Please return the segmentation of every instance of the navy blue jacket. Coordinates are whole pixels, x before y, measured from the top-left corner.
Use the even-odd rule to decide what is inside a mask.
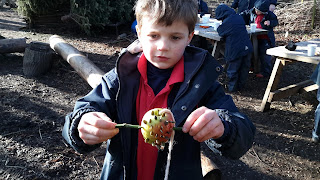
[[[268,36],[270,40],[271,44],[271,48],[275,46],[275,38],[273,28],[278,25],[278,21],[277,17],[273,12],[269,11],[269,5],[270,5],[269,1],[257,1],[255,5],[256,8],[263,10],[261,11],[266,11],[266,13],[260,24],[261,24],[262,28],[268,30]],[[250,23],[254,23],[257,16],[254,8],[251,9],[246,11],[245,11],[240,14],[243,18],[244,19],[246,24],[249,25]],[[264,25],[265,20],[266,21],[268,20],[270,21],[270,25],[268,26]]]
[[[247,117],[239,112],[230,96],[225,94],[221,85],[216,81],[222,69],[218,62],[206,51],[195,47],[187,47],[184,54],[185,70],[185,78],[178,88],[172,104],[171,110],[175,116],[176,126],[182,126],[185,120],[192,111],[201,106],[205,106],[211,109],[222,109],[227,110],[230,117],[230,125],[234,126],[227,137],[220,144],[223,146],[217,149],[225,156],[236,159],[242,156],[252,145],[255,131],[255,127]],[[135,104],[136,106],[136,97],[139,87],[140,74],[137,69],[137,63],[140,55],[135,55],[125,52],[120,57],[117,62],[116,68],[104,75],[101,83],[87,95],[77,101],[73,113],[67,116],[62,134],[66,141],[77,151],[81,153],[88,153],[101,145],[86,145],[79,137],[77,127],[81,117],[85,113],[93,111],[104,112],[113,120],[117,123],[124,123],[137,124]],[[107,141],[107,150],[104,164],[101,179],[117,180],[124,179],[135,180],[137,177],[136,161],[137,139],[138,131],[134,129],[121,129],[118,135]],[[185,134],[181,132],[176,132],[175,139],[176,143],[172,151],[172,155],[169,179],[174,180],[178,179],[191,180],[202,179],[202,174],[200,154],[200,143],[194,140],[189,134]],[[159,151],[158,156],[154,179],[163,179],[168,149],[167,146],[164,151]]]
[[[201,17],[205,14],[208,14],[209,12],[208,8],[207,3],[202,0],[198,0],[198,13],[200,13]]]
[[[247,10],[248,10],[254,7],[254,2],[255,4],[256,0],[234,0],[234,1],[231,6],[234,9],[238,8],[237,13],[239,14],[244,11]]]
[[[235,60],[252,52],[253,50],[252,44],[249,37],[248,33],[246,29],[245,23],[243,19],[240,15],[235,13],[235,11],[226,5],[224,4],[220,4],[215,11],[216,17],[218,20],[222,20],[222,24],[217,29],[219,36],[223,37],[225,40],[225,60],[227,61],[231,61]]]

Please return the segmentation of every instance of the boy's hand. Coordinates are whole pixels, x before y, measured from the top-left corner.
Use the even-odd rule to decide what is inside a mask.
[[[87,113],[82,116],[78,126],[79,136],[83,141],[85,143],[89,145],[91,145],[101,143],[113,137],[117,134],[118,134],[119,130],[118,128],[115,128],[116,123],[112,122],[112,120],[105,114],[101,112],[90,112],[88,113]]]
[[[270,21],[268,20],[264,22],[264,25],[269,26],[270,25]]]
[[[143,51],[140,41],[138,39],[136,40],[127,47],[127,50],[132,54],[134,54],[139,53]]]
[[[188,117],[183,127],[183,132],[188,133],[196,140],[199,142],[202,142],[211,138],[216,139],[222,136],[224,132],[224,126],[222,122],[217,113],[213,110],[209,109],[206,107],[200,107],[191,113]]]

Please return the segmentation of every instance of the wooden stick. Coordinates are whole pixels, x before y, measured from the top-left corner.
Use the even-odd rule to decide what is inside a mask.
[[[122,124],[118,124],[114,127],[119,128],[127,128],[140,129],[143,127],[139,125],[135,125],[124,123]],[[182,131],[182,127],[173,127],[173,130],[178,131]]]
[[[100,69],[91,61],[84,55],[71,45],[65,42],[60,36],[54,35],[49,38],[50,43],[50,47],[57,53],[63,57],[63,59],[67,61],[76,71],[81,77],[87,81],[92,88],[94,88],[100,84],[102,76],[106,73]]]

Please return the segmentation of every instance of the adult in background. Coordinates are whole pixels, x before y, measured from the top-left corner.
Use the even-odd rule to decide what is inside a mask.
[[[239,14],[244,11],[247,10],[249,10],[254,7],[254,2],[255,4],[256,0],[234,0],[234,1],[231,6],[234,9],[238,9],[237,12]]]

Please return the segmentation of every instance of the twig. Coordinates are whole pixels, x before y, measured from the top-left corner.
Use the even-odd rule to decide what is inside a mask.
[[[9,168],[18,168],[25,169],[25,167],[19,166],[14,166],[6,165],[9,163],[9,159],[7,159],[5,163],[5,166]]]
[[[100,169],[100,167],[94,156],[92,156],[92,157],[99,169]]]
[[[19,133],[24,131],[26,130],[20,130],[18,131],[9,133],[2,135],[4,137],[10,135]]]
[[[265,164],[261,159],[259,155],[258,155],[253,147],[252,148],[252,149],[254,153],[256,156],[260,161],[261,162]]]
[[[39,125],[39,133],[41,140],[43,140],[40,127]]]
[[[139,125],[135,125],[123,123],[124,124],[118,124],[114,127],[119,128],[127,128],[140,129],[143,127]],[[173,127],[173,130],[178,131],[182,131],[182,127]]]

